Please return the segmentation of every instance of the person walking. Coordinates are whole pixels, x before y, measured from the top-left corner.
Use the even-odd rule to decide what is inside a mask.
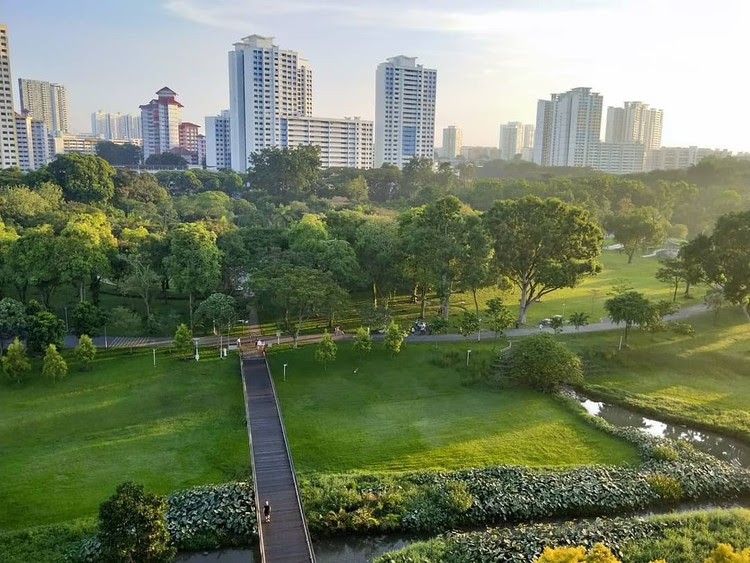
[[[264,520],[266,523],[270,523],[271,509],[270,503],[266,499],[263,509]]]

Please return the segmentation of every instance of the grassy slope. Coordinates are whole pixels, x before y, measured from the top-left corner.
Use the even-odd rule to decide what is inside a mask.
[[[625,282],[642,292],[650,299],[672,299],[672,289],[653,278],[659,266],[657,258],[634,257],[633,264],[627,264],[627,256],[616,251],[603,251],[601,258],[603,270],[598,276],[585,279],[577,288],[560,290],[544,297],[541,302],[535,304],[528,310],[527,325],[534,326],[542,319],[561,313],[567,318],[574,312],[584,312],[590,315],[590,320],[594,321],[606,315],[604,304],[613,285]],[[351,329],[362,324],[358,312],[372,303],[370,292],[352,295],[353,307],[336,320],[345,328]],[[411,303],[407,296],[398,296],[391,304],[392,314],[397,320],[409,325],[420,316],[420,304]],[[487,288],[478,292],[480,310],[485,308],[487,300],[501,295],[516,314],[519,295],[517,291],[503,292],[495,288]],[[464,310],[474,310],[472,293],[455,293],[452,298],[452,315],[457,316]],[[327,320],[317,319],[306,323],[305,332],[320,332],[327,326]],[[264,334],[275,334],[276,326],[272,319],[264,318],[261,310]],[[435,316],[439,305],[437,298],[433,295],[427,308],[427,318]],[[696,303],[698,299],[685,299],[681,296],[685,288],[681,285],[678,295],[678,304],[687,305]],[[703,288],[690,289],[693,296],[700,297],[705,293]]]
[[[232,480],[244,474],[248,466],[243,404],[236,359],[180,363],[161,352],[154,369],[150,351],[132,356],[124,355],[97,360],[92,372],[79,372],[73,366],[66,379],[54,386],[35,376],[19,388],[4,380],[0,385],[0,493],[0,530],[57,522],[95,514],[99,504],[111,494],[118,483],[127,480],[141,482],[149,489],[161,494],[197,484]]]
[[[634,448],[592,428],[552,398],[532,391],[515,390],[499,393],[476,387],[461,387],[459,373],[453,368],[440,368],[430,363],[430,358],[439,353],[430,345],[409,344],[395,360],[386,356],[378,342],[357,373],[352,373],[356,362],[349,343],[339,344],[338,359],[325,370],[313,361],[313,345],[271,354],[271,362],[282,406],[296,468],[301,471],[339,472],[353,470],[411,470],[431,468],[456,468],[504,463],[540,466],[563,466],[596,463],[634,463],[637,458]],[[458,343],[441,346],[441,352],[451,347],[463,351],[468,345]],[[492,343],[471,343],[473,349],[490,348]],[[282,363],[288,363],[286,383],[282,381]]]
[[[609,359],[598,358],[593,367],[593,374],[587,378],[587,386],[598,394],[636,406],[652,409],[709,426],[728,430],[750,441],[750,325],[739,310],[721,311],[717,322],[710,313],[690,320],[696,329],[695,337],[682,336],[666,333],[653,335],[639,331],[631,332],[630,349],[617,354],[616,349],[620,336],[620,332],[567,336],[566,341],[577,351],[602,350],[613,356]]]

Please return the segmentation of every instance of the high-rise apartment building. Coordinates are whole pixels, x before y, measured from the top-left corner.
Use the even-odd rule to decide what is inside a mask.
[[[231,155],[232,169],[243,172],[248,168],[249,155],[267,147],[277,147],[281,145],[281,117],[311,116],[313,107],[312,80],[312,71],[307,61],[296,51],[283,50],[273,43],[274,38],[257,35],[251,35],[234,44],[234,50],[229,53],[230,118]]]
[[[287,117],[281,119],[281,148],[293,148],[304,145],[314,145],[320,148],[320,161],[323,168],[339,167],[360,168],[372,168],[373,142],[373,123],[356,117],[352,118],[334,119],[313,117]]]
[[[205,117],[206,164],[206,168],[214,170],[231,168],[230,114],[229,110],[224,110],[218,115]]]
[[[501,125],[499,142],[500,158],[504,160],[512,160],[518,157],[530,160],[529,154],[534,144],[534,130],[535,128],[533,124],[524,124],[520,122],[508,122],[507,124]]]
[[[91,114],[91,131],[94,136],[102,137],[106,140],[120,139],[131,141],[137,139],[141,139],[141,120],[140,116],[120,113],[109,113],[100,110]]]
[[[605,143],[642,143],[647,150],[657,149],[661,147],[663,110],[650,108],[648,104],[637,101],[625,102],[623,108],[608,106],[605,136]]]
[[[32,169],[36,170],[49,163],[53,157],[50,147],[50,139],[49,132],[45,123],[41,121],[31,119],[31,125],[33,156]]]
[[[442,157],[448,159],[454,159],[461,155],[462,141],[462,130],[453,125],[443,129],[442,146]]]
[[[181,122],[178,127],[179,135],[179,146],[184,149],[192,153],[197,153],[198,148],[197,146],[200,126],[190,122]]]
[[[31,121],[32,121],[30,114],[27,112],[23,114],[15,113],[16,133],[16,142],[18,157],[18,166],[23,171],[28,171],[33,169],[34,158]]]
[[[34,120],[43,121],[51,133],[68,132],[68,114],[66,89],[62,85],[45,81],[25,79],[20,78],[18,82],[22,112],[29,112]]]
[[[388,59],[377,67],[376,78],[375,160],[374,165],[378,167],[385,163],[393,164],[400,168],[414,157],[419,157],[432,159],[434,155],[434,132],[437,70],[425,68],[417,64],[415,57],[397,56]]]
[[[7,25],[0,25],[0,169],[19,165],[18,156],[16,126],[12,89],[13,89],[10,67],[10,53],[8,31]]]
[[[579,87],[564,93],[551,95],[551,100],[538,100],[534,147],[534,162],[546,166],[572,166],[579,167],[586,166],[591,145],[600,141],[602,110],[602,96],[586,87]]]
[[[169,152],[172,148],[179,147],[179,125],[181,121],[181,110],[183,106],[175,98],[177,94],[167,86],[156,92],[157,98],[152,100],[147,104],[140,106],[141,112],[141,126],[143,138],[143,157],[145,161],[149,156]]]

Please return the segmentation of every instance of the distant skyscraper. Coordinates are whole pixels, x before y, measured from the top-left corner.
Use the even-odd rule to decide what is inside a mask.
[[[500,158],[504,160],[512,160],[518,156],[524,159],[524,154],[527,157],[534,144],[534,124],[524,124],[520,122],[509,122],[500,126],[500,138],[499,142]]]
[[[213,170],[231,168],[230,116],[229,110],[223,110],[218,116],[208,116],[205,118],[206,152],[206,167]]]
[[[461,155],[462,139],[462,130],[452,125],[443,129],[443,141],[442,145],[443,153],[442,157],[449,159],[454,159]]]
[[[22,113],[28,111],[33,119],[43,121],[51,133],[68,132],[68,120],[67,97],[65,87],[61,85],[44,81],[25,79],[19,79],[19,88]]]
[[[434,133],[436,86],[436,70],[417,65],[415,57],[398,56],[390,58],[378,66],[376,76],[375,163],[378,168],[384,163],[394,164],[400,168],[414,157],[434,158]]]
[[[197,153],[198,148],[197,145],[200,126],[190,122],[181,122],[179,125],[179,146],[184,149],[192,153]]]
[[[49,132],[45,123],[41,121],[31,119],[31,123],[33,158],[32,169],[36,170],[49,163],[52,159],[52,155],[50,151],[50,139]]]
[[[649,108],[648,104],[635,101],[624,103],[624,107],[608,107],[605,137],[605,142],[638,143],[643,144],[647,150],[658,149],[661,145],[663,110]]]
[[[279,49],[273,42],[274,38],[257,35],[251,35],[234,44],[234,51],[229,51],[230,115],[231,159],[232,169],[244,172],[248,167],[249,155],[267,147],[282,146],[281,129],[281,118],[293,116],[311,116],[313,104],[312,85],[312,72],[307,61],[296,51]]]
[[[13,90],[10,68],[10,54],[8,32],[7,26],[0,24],[0,169],[19,165],[18,158],[16,124],[12,90]]]
[[[148,104],[140,106],[141,112],[141,125],[143,137],[143,160],[154,154],[161,154],[179,146],[179,126],[181,119],[181,111],[182,105],[175,98],[177,94],[167,87],[165,87],[156,92],[157,98],[151,100]]]
[[[597,93],[591,92],[591,88],[582,87],[560,94],[552,94],[550,101],[539,100],[537,108],[537,116],[534,147],[534,162],[546,166],[586,166],[590,145],[600,141],[600,135],[602,111],[602,97]]]
[[[283,117],[281,121],[282,148],[293,148],[304,145],[314,145],[320,148],[320,161],[323,168],[339,167],[358,168],[372,168],[373,142],[373,123],[356,118],[349,118],[337,119],[313,117]]]
[[[18,166],[23,171],[28,171],[33,169],[34,157],[33,148],[31,118],[30,114],[27,112],[23,114],[15,113],[16,133],[16,142],[18,157]]]

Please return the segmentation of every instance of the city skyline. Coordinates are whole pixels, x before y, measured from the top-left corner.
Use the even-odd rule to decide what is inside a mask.
[[[470,7],[456,7],[445,2],[416,3],[393,18],[397,5],[389,0],[375,9],[361,3],[299,1],[291,5],[241,1],[165,0],[155,3],[140,1],[102,6],[91,0],[60,4],[42,0],[31,6],[16,3],[5,9],[3,22],[10,26],[13,77],[45,80],[67,86],[72,131],[87,131],[90,113],[102,107],[111,112],[133,113],[156,84],[170,84],[183,99],[186,120],[199,123],[229,106],[229,86],[226,77],[226,47],[239,37],[255,33],[273,35],[280,45],[302,52],[315,68],[315,115],[355,115],[367,120],[375,117],[375,71],[381,60],[401,54],[417,58],[425,67],[436,68],[441,77],[436,110],[436,136],[453,123],[464,130],[464,145],[497,146],[498,125],[509,121],[534,122],[536,100],[577,87],[589,87],[602,94],[605,106],[619,106],[630,100],[644,100],[665,111],[664,146],[705,146],[750,151],[743,130],[750,125],[750,110],[739,104],[705,103],[719,92],[742,92],[748,80],[731,65],[732,55],[746,47],[741,24],[750,14],[750,7],[739,1],[719,1],[705,14],[698,2],[665,2],[655,6],[639,0],[622,9],[613,2],[589,0],[569,4],[556,0],[531,8],[520,2],[476,2]],[[51,59],[38,37],[66,46],[66,56]],[[635,26],[659,30],[641,41],[621,41]],[[138,41],[121,31],[130,26],[138,29]],[[85,22],[73,16],[84,9],[88,15]],[[127,68],[116,63],[125,60],[138,61]],[[338,70],[342,65],[348,68],[344,78]],[[176,54],[165,63],[164,55]]]

